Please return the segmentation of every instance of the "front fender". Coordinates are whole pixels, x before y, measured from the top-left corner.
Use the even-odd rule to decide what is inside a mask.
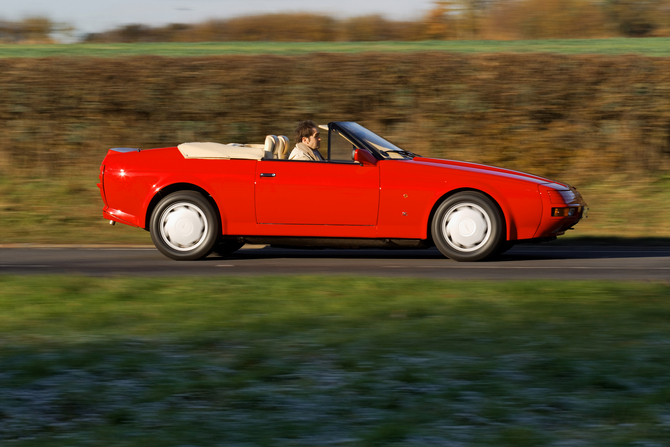
[[[484,181],[480,179],[473,179],[469,181],[460,181],[449,185],[454,187],[435,199],[436,208],[444,199],[462,191],[477,191],[487,195],[497,204],[503,214],[506,227],[506,240],[528,239],[533,237],[541,220],[542,210],[542,201],[535,184],[516,181],[494,182]],[[425,225],[429,225],[428,218]]]

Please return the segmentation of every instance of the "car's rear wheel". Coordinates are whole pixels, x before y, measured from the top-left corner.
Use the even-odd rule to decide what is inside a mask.
[[[155,246],[162,253],[168,257],[177,260],[193,260],[203,258],[211,253],[217,241],[219,232],[219,222],[212,205],[199,193],[192,191],[181,191],[170,194],[159,202],[152,214],[150,225],[150,233]]]
[[[504,240],[504,220],[496,204],[484,194],[476,192],[464,192],[453,195],[442,202],[435,212],[431,227],[431,233],[435,244],[442,254],[456,261],[479,261],[495,254]]]

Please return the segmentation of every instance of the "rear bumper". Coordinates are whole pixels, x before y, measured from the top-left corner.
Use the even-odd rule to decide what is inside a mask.
[[[108,206],[103,209],[103,216],[105,219],[121,223],[132,226],[139,227],[144,227],[138,224],[138,220],[135,216],[125,213],[121,211],[110,208]]]

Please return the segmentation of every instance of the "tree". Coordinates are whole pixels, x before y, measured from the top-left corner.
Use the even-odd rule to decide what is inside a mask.
[[[512,2],[502,2],[490,11],[487,26],[487,32],[506,38],[523,39],[581,38],[607,37],[607,21],[600,6],[592,0],[519,0]]]
[[[54,43],[53,34],[59,34],[69,37],[74,29],[70,24],[54,22],[46,17],[35,16],[26,18],[19,22],[10,22],[6,21],[0,22],[0,42],[15,43],[29,42],[32,43]]]
[[[427,33],[430,38],[460,38],[475,39],[480,38],[482,29],[481,24],[482,20],[491,6],[496,3],[496,0],[442,0],[434,2],[434,6],[428,14],[425,20],[427,23]]]

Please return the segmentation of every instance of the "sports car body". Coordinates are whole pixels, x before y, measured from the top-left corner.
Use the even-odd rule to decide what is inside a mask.
[[[414,248],[436,246],[446,256],[457,261],[477,261],[499,254],[519,242],[549,240],[561,235],[585,217],[588,207],[576,189],[566,184],[524,173],[478,164],[422,157],[398,147],[354,122],[332,122],[322,128],[328,130],[327,158],[321,162],[288,160],[289,146],[287,137],[268,136],[264,144],[185,143],[175,147],[152,149],[115,148],[109,150],[101,166],[99,186],[104,204],[103,215],[106,219],[148,230],[156,247],[165,255],[176,260],[199,259],[213,252],[225,254],[236,250],[246,243],[268,244],[291,247],[343,247]]]

